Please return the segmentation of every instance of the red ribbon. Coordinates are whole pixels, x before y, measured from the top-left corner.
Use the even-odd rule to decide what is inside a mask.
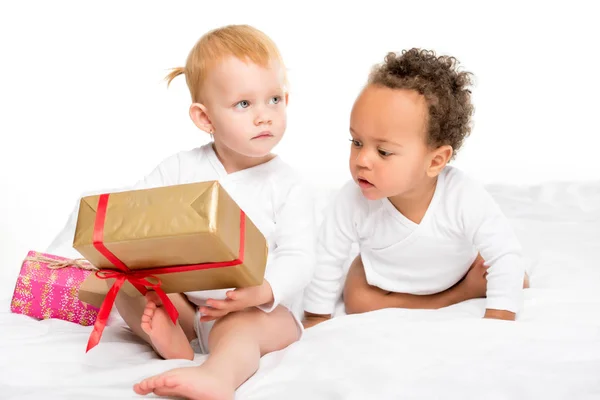
[[[106,248],[103,242],[104,230],[109,194],[102,194],[99,198],[93,234],[93,246],[119,270],[104,269],[95,272],[96,276],[101,279],[116,279],[106,296],[99,310],[93,330],[89,338],[86,352],[96,346],[99,342],[118,293],[123,284],[128,281],[144,296],[147,292],[149,287],[157,293],[173,323],[176,323],[178,316],[177,310],[167,295],[161,288],[161,280],[154,274],[163,274],[217,268],[239,265],[243,263],[245,251],[245,213],[241,210],[240,217],[240,246],[238,258],[230,261],[195,264],[133,270],[129,269],[122,261]],[[155,284],[148,279],[155,279]]]

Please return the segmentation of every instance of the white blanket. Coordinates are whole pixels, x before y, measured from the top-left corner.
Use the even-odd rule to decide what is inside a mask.
[[[237,391],[238,399],[434,399],[600,399],[600,264],[597,257],[600,247],[600,182],[596,184],[552,184],[524,188],[501,186],[489,188],[511,220],[526,249],[532,288],[526,291],[525,310],[516,322],[482,320],[484,300],[471,301],[436,311],[390,309],[361,315],[341,316],[308,330],[302,340],[283,350],[264,357],[258,372]],[[85,345],[91,329],[59,320],[38,321],[8,312],[11,292],[4,290],[0,299],[0,399],[136,399],[131,387],[139,379],[176,367],[194,365],[192,361],[163,361],[119,323],[107,328],[99,346],[85,355]],[[195,363],[204,359],[198,355]]]

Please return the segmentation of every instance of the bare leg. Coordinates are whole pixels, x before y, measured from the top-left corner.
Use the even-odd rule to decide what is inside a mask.
[[[416,295],[404,293],[393,293],[368,284],[364,270],[364,265],[359,254],[352,263],[347,275],[343,295],[346,313],[351,314],[367,312],[387,308],[430,309],[437,309],[459,303],[470,299],[486,297],[487,285],[487,268],[482,257],[478,255],[464,278],[449,289],[441,292],[429,295]],[[523,284],[524,289],[529,287],[529,276],[525,274]],[[316,321],[318,323],[327,319],[326,318]]]
[[[150,292],[144,297],[131,297],[122,291],[118,295],[115,304],[121,316],[134,333],[150,344],[159,355],[166,359],[182,358],[193,360],[194,354],[190,341],[196,337],[194,329],[195,307],[181,294],[172,294],[168,295],[179,313],[178,323],[174,326],[156,293]]]
[[[475,260],[465,278],[451,288],[441,292],[429,295],[415,295],[407,293],[396,293],[383,290],[378,287],[369,285],[367,281],[361,257],[360,255],[355,258],[348,272],[343,295],[346,313],[353,314],[367,312],[387,308],[430,309],[436,309],[449,306],[473,298],[485,297],[487,282],[485,276],[486,270],[483,259],[479,257]]]
[[[201,366],[175,369],[144,380],[134,386],[134,391],[139,394],[153,393],[163,396],[179,396],[190,399],[233,399],[235,390],[255,373],[258,368],[260,359],[265,354],[282,349],[299,339],[299,329],[291,313],[285,308],[280,306],[268,314],[255,308],[251,308],[227,315],[216,322],[209,336],[209,357]]]

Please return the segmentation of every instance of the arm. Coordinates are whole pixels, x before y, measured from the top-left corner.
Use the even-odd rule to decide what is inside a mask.
[[[515,320],[516,314],[521,309],[523,298],[523,282],[525,274],[524,263],[520,244],[508,220],[488,192],[481,188],[471,196],[477,203],[464,208],[463,221],[466,231],[473,243],[488,265],[486,310],[484,318]]]
[[[46,250],[48,253],[59,254],[68,257],[77,258],[82,256],[72,247],[72,241],[76,226],[78,216],[81,197],[105,193],[148,188],[168,185],[177,183],[179,180],[180,162],[179,155],[175,154],[165,159],[147,175],[133,185],[117,188],[108,188],[92,190],[83,192],[76,201],[75,206],[62,230],[60,231]]]
[[[165,159],[148,174],[131,187],[125,190],[134,190],[145,189],[180,184],[180,178],[181,162],[180,153],[177,153]]]
[[[487,308],[485,313],[484,318],[489,319],[496,319],[514,321],[516,318],[516,313],[510,311],[502,310],[491,309]]]
[[[464,279],[445,291],[429,295],[417,295],[389,292],[368,284],[366,278],[363,265],[359,256],[352,264],[349,270],[344,290],[344,299],[347,313],[350,314],[367,312],[387,308],[428,309],[436,309],[445,307],[474,298],[485,297],[486,283],[485,275],[486,269],[480,256],[476,259]]]
[[[343,265],[349,256],[352,244],[358,240],[354,223],[355,213],[365,212],[362,207],[366,206],[354,182],[348,182],[339,192],[334,201],[326,211],[318,234],[317,251],[317,266],[312,280],[305,292],[304,304],[305,316],[307,320],[312,319],[321,321],[330,317],[333,312],[342,288],[344,272]]]
[[[302,293],[312,277],[315,263],[315,239],[316,225],[314,217],[314,200],[312,196],[312,188],[301,185],[295,185],[288,193],[281,209],[276,212],[275,248],[271,250],[272,258],[265,274],[265,284],[269,286],[270,292],[266,302],[259,303],[258,308],[266,312],[271,312],[282,302]]]
[[[314,206],[310,188],[297,184],[288,191],[281,193],[285,196],[279,209],[275,210],[275,220],[274,245],[269,248],[269,259],[263,282],[260,286],[240,288],[228,291],[224,300],[210,299],[206,301],[208,307],[204,307],[199,310],[204,314],[200,321],[210,321],[221,317],[231,312],[237,311],[250,307],[255,307],[267,313],[271,312],[281,303],[300,294],[310,280],[315,265],[315,237]]]

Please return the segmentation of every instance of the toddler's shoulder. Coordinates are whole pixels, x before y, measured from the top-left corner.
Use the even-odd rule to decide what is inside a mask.
[[[182,167],[188,167],[191,165],[196,165],[202,163],[203,161],[207,161],[206,149],[206,145],[198,147],[192,148],[177,151],[163,158],[161,162],[159,163],[159,167],[167,168]]]
[[[454,210],[453,214],[463,220],[480,220],[501,213],[496,201],[488,191],[483,183],[472,177],[463,171],[455,167],[446,167],[445,174],[445,204],[448,211]]]
[[[472,177],[462,170],[453,166],[447,166],[442,173],[444,174],[445,184],[445,191],[447,199],[452,200],[465,202],[465,204],[469,204],[474,201],[478,201],[484,198],[488,198],[489,194],[484,185],[476,179]]]

